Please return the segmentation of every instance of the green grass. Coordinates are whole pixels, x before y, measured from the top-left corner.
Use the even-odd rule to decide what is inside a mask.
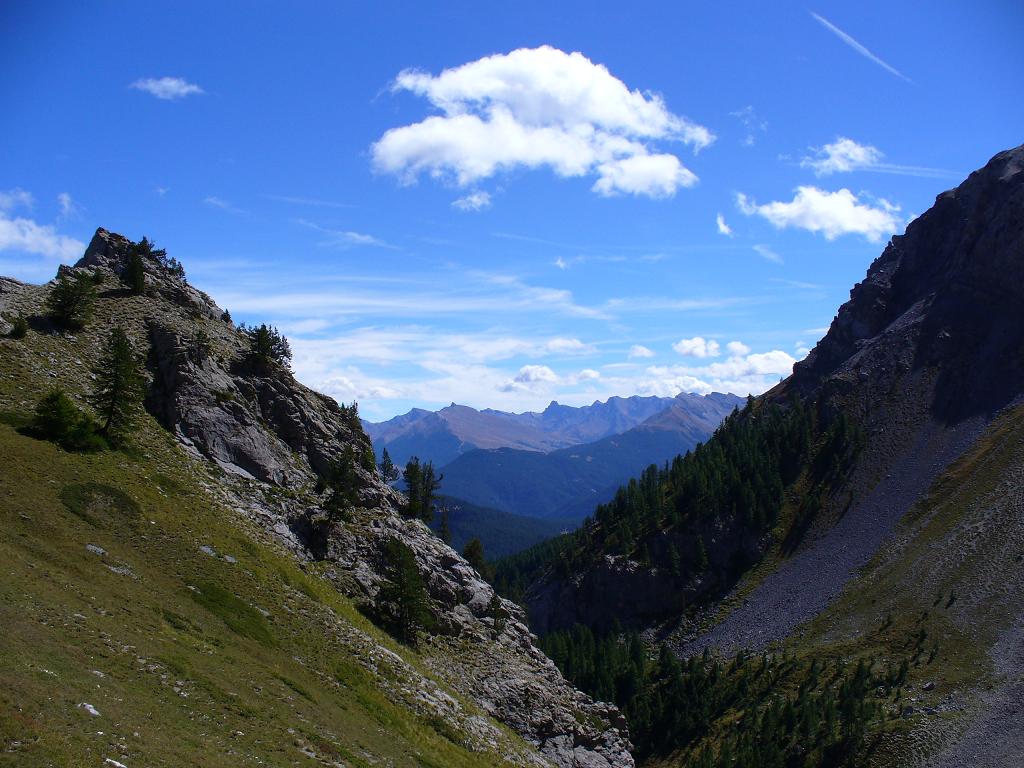
[[[19,432],[37,399],[56,382],[79,398],[94,340],[87,331],[71,340],[32,332],[21,342],[0,341],[0,707],[0,766],[98,766],[108,757],[130,766],[319,765],[309,754],[353,766],[491,766],[502,762],[496,753],[470,751],[457,719],[443,727],[408,706],[425,663],[375,628],[312,567],[309,572],[256,525],[225,506],[205,489],[220,481],[214,470],[187,457],[170,435],[146,416],[130,450],[77,454]],[[523,741],[502,727],[499,750],[504,754],[529,751]],[[95,323],[101,331],[112,310],[114,300],[101,300]],[[50,356],[63,361],[55,378],[44,375]],[[481,714],[459,698],[468,714]],[[101,714],[89,715],[85,702]]]
[[[457,735],[403,707],[357,659],[358,653],[329,631],[334,620],[352,624],[372,637],[373,642],[409,656],[368,624],[347,600],[232,521],[207,498],[193,491],[167,498],[145,476],[144,467],[120,454],[74,455],[0,425],[0,451],[8,462],[0,484],[0,514],[5,534],[0,542],[0,659],[0,766],[94,766],[107,756],[130,765],[286,765],[310,763],[300,748],[340,756],[351,765],[370,765],[382,759],[401,765],[493,765],[497,756],[468,752]],[[206,543],[239,559],[234,565],[198,550]],[[88,702],[102,714],[95,718],[77,705]],[[105,556],[86,550],[86,543],[104,549]],[[174,468],[187,478],[191,469],[180,464]]]

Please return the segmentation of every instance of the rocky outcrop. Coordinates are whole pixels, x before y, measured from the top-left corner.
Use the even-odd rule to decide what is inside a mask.
[[[145,261],[145,295],[132,296],[116,287],[127,263],[131,241],[101,228],[75,268],[106,272],[107,298],[116,299],[130,336],[149,346],[148,367],[152,377],[146,407],[194,454],[226,471],[217,491],[231,507],[272,533],[301,560],[319,560],[329,580],[358,604],[371,604],[383,582],[386,545],[395,538],[413,550],[439,627],[418,649],[433,675],[481,710],[511,728],[538,749],[537,763],[566,767],[613,768],[633,766],[626,723],[615,707],[594,701],[571,686],[535,645],[521,608],[499,598],[474,569],[421,522],[402,517],[403,498],[360,460],[355,467],[357,503],[342,515],[326,513],[316,482],[344,452],[359,459],[373,453],[355,412],[301,385],[286,367],[249,362],[246,340],[210,298],[155,259]],[[456,700],[436,689],[421,703],[432,717],[462,711]]]
[[[354,419],[346,418],[336,403],[298,384],[286,369],[274,365],[264,370],[245,364],[246,349],[240,344],[234,345],[232,358],[223,362],[223,358],[198,347],[195,336],[187,337],[156,321],[148,324],[151,343],[150,366],[154,375],[148,403],[151,411],[181,439],[228,470],[281,486],[297,485],[305,480],[311,471],[324,474],[345,446],[357,446],[360,455],[372,448]]]
[[[868,404],[878,395],[886,395],[899,378],[913,371],[931,370],[935,384],[924,394],[931,414],[948,425],[978,414],[991,415],[1024,390],[1024,359],[1020,329],[1020,308],[1024,298],[1024,189],[1024,150],[1023,146],[996,155],[985,167],[971,174],[961,185],[938,196],[934,206],[911,223],[903,236],[895,236],[869,269],[866,278],[851,290],[850,300],[841,307],[828,332],[804,360],[796,364],[793,376],[782,389],[808,394],[819,392],[840,394],[856,389]]]

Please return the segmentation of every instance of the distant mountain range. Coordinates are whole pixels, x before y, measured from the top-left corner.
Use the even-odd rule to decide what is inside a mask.
[[[651,464],[661,464],[692,448],[709,437],[725,417],[744,402],[743,398],[715,393],[707,396],[684,394],[668,399],[668,405],[633,428],[598,440],[545,453],[509,448],[470,451],[443,468],[445,493],[482,506],[520,515],[580,521],[592,512],[596,504],[607,501],[621,484]]]
[[[435,412],[417,408],[384,422],[376,423],[363,422],[364,429],[370,437],[379,456],[385,447],[396,464],[404,465],[413,455],[442,467],[461,455],[477,449],[513,448],[521,450],[547,452],[593,441],[629,430],[672,405],[674,398],[633,396],[628,398],[613,397],[604,402],[596,401],[590,406],[572,407],[553,402],[542,412],[510,413],[491,409],[479,410],[454,403]]]
[[[472,505],[521,516],[577,522],[592,512],[596,504],[608,500],[620,484],[652,463],[662,464],[708,438],[726,415],[745,401],[737,396],[714,393],[706,396],[684,393],[674,397],[616,397],[579,408],[552,403],[542,412],[515,414],[452,405],[434,413],[417,409],[384,423],[364,425],[379,455],[385,448],[400,466],[412,455],[434,462],[443,474],[442,492]]]

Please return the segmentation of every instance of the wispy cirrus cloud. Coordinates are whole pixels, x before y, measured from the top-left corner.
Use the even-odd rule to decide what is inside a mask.
[[[783,258],[769,246],[765,244],[756,244],[751,247],[756,253],[766,260],[776,264],[783,264]]]
[[[203,203],[208,207],[238,215],[250,215],[249,211],[236,206],[230,202],[220,197],[211,195],[204,198]]]
[[[325,227],[304,219],[294,219],[295,223],[323,234],[327,237],[320,245],[339,248],[348,248],[360,246],[376,247],[393,250],[401,250],[399,247],[372,235],[351,230],[347,230]]]
[[[914,83],[911,79],[895,68],[874,54],[862,44],[828,20],[813,11],[809,11],[811,16],[826,29],[835,35],[848,46],[861,55],[897,77],[909,83]]]
[[[29,192],[19,187],[6,191],[0,190],[0,212],[7,212],[19,208],[31,210],[35,202],[33,195]]]
[[[341,202],[307,197],[271,194],[266,194],[262,196],[269,200],[302,206],[341,209],[347,209],[359,207],[357,205]]]
[[[622,194],[669,198],[681,187],[692,187],[698,179],[674,154],[650,149],[650,141],[675,141],[701,150],[715,140],[710,130],[668,110],[662,97],[630,89],[606,69],[578,52],[568,53],[546,45],[482,58],[434,75],[416,70],[401,71],[391,89],[421,95],[442,112],[417,123],[390,129],[371,147],[374,166],[380,172],[394,174],[409,184],[422,174],[467,186],[509,170],[548,168],[561,177],[597,176],[591,190],[603,196]]]
[[[161,100],[176,100],[192,95],[197,95],[205,93],[199,85],[187,81],[179,77],[162,77],[160,78],[146,78],[137,80],[130,84],[131,88],[148,93]]]

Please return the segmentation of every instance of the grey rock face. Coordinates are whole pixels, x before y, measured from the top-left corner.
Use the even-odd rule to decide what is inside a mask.
[[[906,371],[928,369],[938,374],[926,405],[933,416],[950,425],[972,416],[992,414],[1024,389],[1024,360],[1020,346],[1020,308],[1024,298],[1024,158],[1023,146],[996,155],[985,167],[971,174],[961,185],[938,196],[934,206],[909,225],[905,235],[895,237],[869,269],[866,278],[851,290],[851,299],[841,307],[827,334],[796,367],[788,386],[804,393],[875,389],[869,398],[884,394]]]

